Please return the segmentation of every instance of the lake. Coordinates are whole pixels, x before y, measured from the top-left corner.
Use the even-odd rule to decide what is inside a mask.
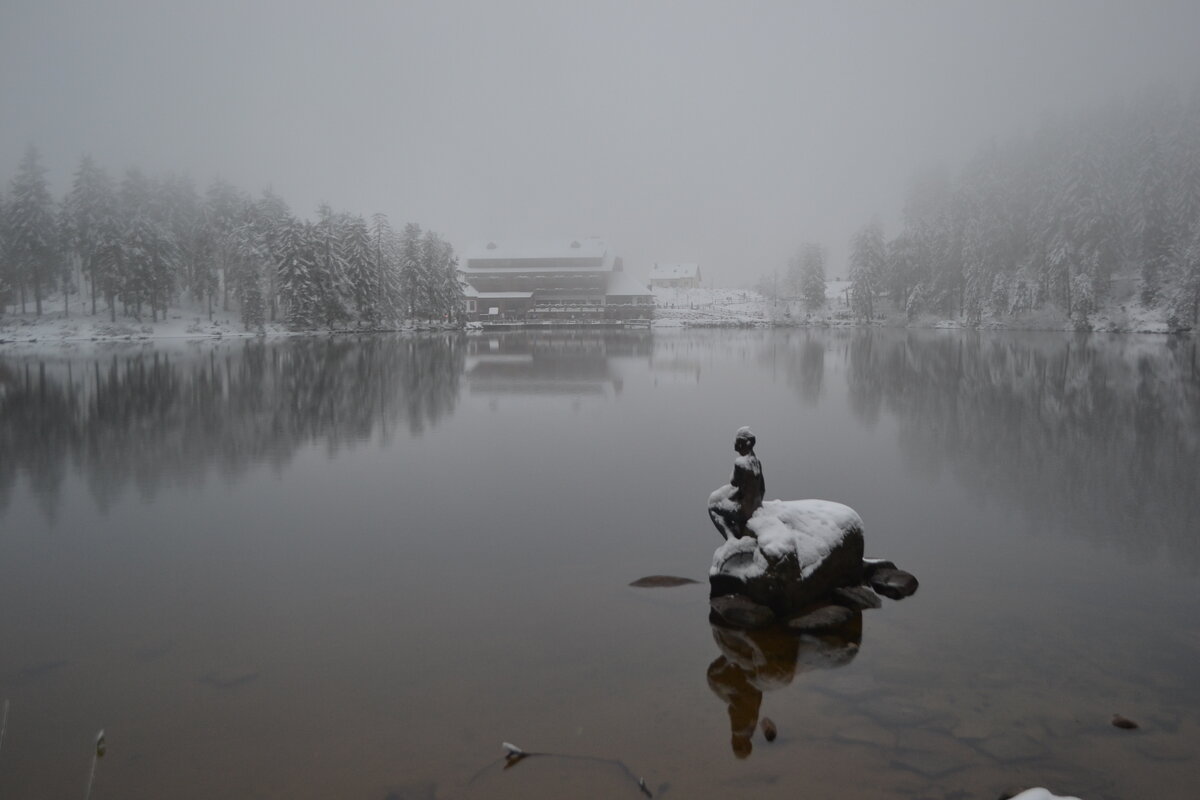
[[[0,798],[84,796],[97,730],[106,729],[107,753],[96,766],[92,798],[640,798],[639,777],[656,798],[994,798],[1033,784],[1086,798],[1193,798],[1200,778],[1200,360],[1195,339],[860,329],[531,333],[295,338],[0,351],[0,703],[8,702],[0,753]],[[922,581],[916,596],[864,612],[846,636],[821,638],[727,631],[709,623],[706,574],[719,537],[704,512],[708,493],[729,478],[738,426],[755,429],[769,498],[824,498],[852,505],[864,519],[868,555],[892,559]],[[703,583],[645,590],[628,584],[652,573],[695,578]],[[543,755],[503,767],[504,741]],[[779,729],[775,742],[743,731],[765,716]],[[1112,727],[1114,713],[1137,721],[1137,731]]]

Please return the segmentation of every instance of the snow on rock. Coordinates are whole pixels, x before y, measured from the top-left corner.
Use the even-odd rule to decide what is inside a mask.
[[[1045,788],[1037,787],[1023,791],[1019,794],[1012,797],[1011,800],[1080,800],[1079,798],[1054,795]]]
[[[764,501],[746,524],[752,535],[728,540],[715,551],[710,574],[712,597],[738,593],[770,608],[782,619],[823,598],[838,587],[858,584],[861,580],[864,544],[861,517],[848,506],[824,500]]]

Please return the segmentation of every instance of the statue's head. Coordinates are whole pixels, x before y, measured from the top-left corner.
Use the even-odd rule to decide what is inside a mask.
[[[735,439],[735,450],[740,454],[744,455],[752,450],[756,442],[756,437],[748,426],[744,426],[738,429]]]

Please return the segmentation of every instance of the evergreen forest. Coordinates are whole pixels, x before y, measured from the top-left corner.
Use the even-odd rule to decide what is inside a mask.
[[[458,323],[462,318],[462,291],[452,246],[438,235],[412,222],[395,231],[383,213],[366,218],[320,206],[314,220],[297,217],[282,198],[268,190],[256,198],[218,178],[201,194],[189,178],[175,174],[155,179],[132,167],[117,181],[88,155],[81,159],[64,198],[54,199],[37,147],[30,145],[0,202],[0,315],[8,308],[41,316],[48,300],[61,297],[64,312],[81,305],[92,314],[155,321],[184,301],[212,315],[215,309],[236,312],[247,331],[261,330],[267,322],[278,322],[292,329],[389,329],[417,320]]]

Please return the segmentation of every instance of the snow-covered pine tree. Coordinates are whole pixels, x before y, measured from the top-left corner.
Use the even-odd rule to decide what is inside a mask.
[[[407,223],[401,236],[399,271],[401,292],[406,310],[406,318],[413,319],[419,311],[423,286],[422,265],[421,227],[415,223]]]
[[[97,290],[105,299],[111,323],[116,321],[116,303],[125,281],[126,269],[126,260],[124,234],[121,216],[119,208],[113,208],[111,213],[106,214],[101,220],[93,269],[93,275],[97,285]]]
[[[123,280],[120,291],[124,303],[133,306],[135,319],[141,320],[143,307],[149,308],[152,320],[156,320],[160,311],[165,319],[167,306],[173,293],[177,249],[169,234],[156,186],[135,168],[128,170],[122,182],[120,193],[124,262]]]
[[[316,244],[314,269],[312,273],[315,303],[318,317],[331,331],[339,323],[348,318],[346,299],[346,263],[343,250],[344,244],[344,219],[334,213],[328,205],[322,204],[318,210],[318,219],[315,225]]]
[[[245,201],[240,192],[229,183],[221,179],[216,179],[210,185],[206,194],[204,207],[206,235],[210,239],[213,257],[200,267],[205,271],[198,282],[208,290],[210,317],[217,292],[221,293],[223,310],[227,310],[230,290],[229,272],[236,257],[236,244],[232,236]]]
[[[852,238],[850,260],[850,283],[851,307],[856,315],[868,322],[873,321],[875,314],[874,295],[886,264],[886,255],[882,227],[878,221],[872,221],[858,231]]]
[[[1176,179],[1172,207],[1175,247],[1180,261],[1190,247],[1193,237],[1200,225],[1200,84],[1196,90],[1175,134],[1176,142],[1170,172]]]
[[[150,292],[154,238],[149,212],[150,198],[148,181],[138,169],[132,168],[126,172],[121,184],[120,195],[123,247],[125,257],[120,294],[127,311],[131,307],[134,318],[141,322],[142,308],[149,298]]]
[[[42,298],[54,283],[58,253],[57,228],[54,203],[47,185],[46,168],[41,165],[39,154],[35,146],[30,145],[26,150],[11,184],[11,200],[7,207],[8,223],[8,253],[13,263],[17,285],[22,299],[22,311],[25,311],[25,291],[27,286],[32,292],[37,316],[42,314]]]
[[[911,237],[913,254],[911,262],[913,270],[906,280],[908,299],[905,308],[910,318],[924,311],[942,307],[945,299],[937,290],[944,282],[941,277],[950,256],[952,240],[952,225],[950,209],[954,205],[949,177],[940,172],[930,172],[919,176],[911,184],[904,208],[905,227]]]
[[[917,268],[916,243],[912,234],[906,231],[887,243],[886,289],[894,306],[898,309],[908,311],[910,298],[916,281],[915,275]]]
[[[97,260],[105,226],[110,224],[116,201],[112,180],[106,171],[99,167],[90,156],[84,155],[74,177],[66,202],[68,225],[69,245],[79,260],[82,273],[88,280],[92,315],[96,314],[96,306],[99,289],[97,275]]]
[[[967,220],[963,236],[963,265],[964,285],[962,310],[964,321],[970,325],[980,325],[985,302],[990,294],[991,284],[991,267],[984,223],[978,215],[971,215]]]
[[[825,306],[826,300],[825,250],[819,243],[807,242],[801,246],[797,259],[800,265],[800,292],[804,299],[805,308],[810,312],[818,310]]]
[[[1168,324],[1172,330],[1180,331],[1194,329],[1200,321],[1200,225],[1196,225],[1196,231],[1189,245],[1180,257],[1180,273],[1178,286],[1172,298]]]
[[[342,252],[345,263],[346,277],[349,306],[358,325],[377,330],[381,321],[380,306],[383,294],[378,270],[375,264],[370,232],[364,219],[360,216],[352,216],[345,219],[343,226]]]
[[[434,299],[433,314],[444,321],[454,321],[460,317],[465,305],[462,285],[458,276],[458,261],[454,254],[452,246],[437,234],[429,230],[426,235],[426,248],[431,260],[429,272],[433,289],[431,295]]]
[[[65,197],[58,205],[55,221],[55,238],[58,255],[56,262],[58,266],[57,277],[63,300],[64,317],[70,317],[70,294],[76,290],[75,275],[77,271],[76,266],[79,259],[70,246],[71,234],[71,221]]]
[[[167,306],[181,300],[181,294],[185,289],[194,301],[201,302],[205,294],[196,277],[211,268],[212,251],[207,246],[209,240],[203,235],[204,217],[202,200],[193,182],[187,176],[174,174],[154,182],[153,190],[154,214],[161,232],[171,244],[173,257],[169,279],[161,288],[165,293]],[[208,262],[209,266],[201,266],[202,260]]]
[[[259,235],[266,248],[269,264],[264,276],[269,319],[273,322],[277,319],[279,302],[280,289],[278,281],[280,263],[283,257],[283,239],[291,220],[291,212],[285,201],[270,190],[265,190],[258,202],[256,218],[259,226]]]
[[[149,215],[153,228],[154,239],[152,245],[149,290],[149,298],[153,320],[156,307],[162,319],[166,320],[168,308],[176,297],[180,252],[179,247],[173,233],[170,217],[170,199],[167,186],[160,180],[151,183],[151,206]]]
[[[0,317],[5,313],[12,296],[12,288],[15,282],[12,270],[14,262],[9,253],[9,240],[7,202],[3,192],[0,192]]]
[[[239,219],[227,236],[226,245],[228,270],[227,279],[232,285],[232,292],[239,307],[241,321],[246,330],[262,330],[265,322],[266,310],[266,272],[271,259],[263,234],[264,225],[259,218],[259,206],[245,198]]]
[[[803,286],[803,269],[801,253],[797,251],[788,259],[785,271],[782,276],[782,291],[785,297],[792,298],[802,295]]]
[[[311,224],[291,217],[283,229],[279,243],[280,253],[276,268],[282,314],[290,327],[297,330],[312,327],[316,318],[316,288],[313,275],[315,268],[315,234]]]
[[[377,273],[381,294],[379,305],[381,317],[391,324],[396,324],[403,319],[405,312],[402,300],[400,273],[400,247],[397,237],[386,216],[380,212],[372,216],[370,232],[372,255],[372,263]]]
[[[1157,306],[1161,297],[1162,283],[1170,266],[1172,243],[1170,237],[1170,213],[1167,194],[1167,178],[1157,135],[1152,127],[1143,138],[1140,150],[1137,203],[1138,240],[1141,276],[1141,300],[1145,306]]]
[[[1113,216],[1110,211],[1110,201],[1106,197],[1097,159],[1092,148],[1085,145],[1072,159],[1068,171],[1063,202],[1065,213],[1069,215],[1070,232],[1076,257],[1077,275],[1072,280],[1068,309],[1080,327],[1089,325],[1089,317],[1108,293],[1112,274],[1117,265],[1119,248]]]

